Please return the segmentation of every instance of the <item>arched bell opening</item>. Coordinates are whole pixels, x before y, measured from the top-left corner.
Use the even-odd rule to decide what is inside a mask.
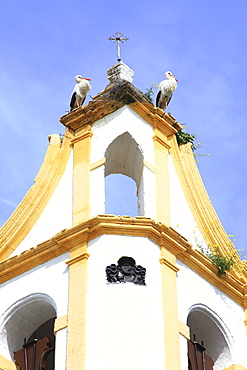
[[[120,174],[112,174],[105,177],[105,214],[126,215],[133,217],[138,216],[138,202],[136,184],[134,180],[127,176]]]
[[[190,329],[190,338],[193,343],[198,343],[198,346],[195,345],[195,350],[196,352],[196,347],[200,349],[200,345],[205,349],[205,353],[212,358],[214,363],[213,370],[220,370],[229,367],[232,363],[232,349],[231,342],[230,333],[225,325],[219,317],[211,310],[207,307],[203,305],[196,305],[192,307],[188,316],[187,323]]]
[[[125,131],[125,133],[117,137],[108,147],[105,153],[105,213],[110,213],[122,215],[129,215],[133,217],[139,215],[144,215],[143,196],[143,183],[142,179],[143,171],[143,155],[137,143],[129,133]]]
[[[54,321],[56,317],[56,307],[54,302],[47,294],[35,293],[21,299],[12,305],[1,318],[0,327],[0,345],[1,353],[5,357],[14,360],[14,353],[22,349],[25,342],[27,343],[33,340],[36,335],[38,340],[42,337],[48,337],[55,346],[53,331]],[[53,359],[50,360],[48,370],[53,370]]]

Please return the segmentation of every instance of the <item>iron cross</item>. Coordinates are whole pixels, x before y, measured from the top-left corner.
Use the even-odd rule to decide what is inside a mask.
[[[116,34],[108,38],[111,42],[112,41],[116,43],[117,41],[117,51],[118,59],[116,60],[121,61],[120,52],[120,42],[125,43],[123,42],[130,40],[126,37],[122,37],[124,36],[119,32],[116,32]]]

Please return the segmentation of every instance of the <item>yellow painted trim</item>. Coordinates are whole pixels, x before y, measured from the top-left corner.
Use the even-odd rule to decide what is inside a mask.
[[[156,128],[154,138],[153,136],[154,142],[155,161],[156,175],[156,212],[157,216],[156,217],[159,221],[168,225],[170,224],[170,205],[169,182],[168,159],[168,147],[171,147],[166,145],[167,137],[161,132]]]
[[[81,134],[81,130],[79,133],[71,142],[72,146],[73,145],[82,140],[84,140],[88,138],[92,138],[93,134],[92,130],[91,132],[90,129],[91,131],[91,126],[85,126]]]
[[[143,237],[148,238],[158,245],[163,247],[163,251],[167,250],[179,260],[242,306],[245,307],[246,303],[246,284],[240,279],[228,273],[220,278],[217,274],[217,267],[213,265],[209,259],[199,251],[192,248],[186,239],[172,228],[148,218],[138,216],[134,218],[109,215],[100,215],[76,225],[70,229],[64,230],[38,246],[0,263],[0,284],[17,276],[58,256],[70,251],[70,258],[76,257],[82,253],[87,253],[86,249],[82,250],[80,245],[103,235],[125,235]],[[163,253],[161,257],[176,265],[176,263]]]
[[[66,262],[69,267],[70,282],[69,289],[68,320],[67,353],[67,363],[66,370],[85,369],[86,335],[86,307],[87,285],[87,262],[89,255],[87,252],[87,242],[85,242],[73,249],[72,247],[70,260]]]
[[[106,162],[106,158],[105,157],[101,159],[92,164],[90,164],[90,171],[91,171],[102,166],[103,164],[104,166]]]
[[[130,104],[129,103],[130,108],[134,110],[138,115],[155,128],[156,128],[166,136],[169,136],[177,132],[177,129],[181,129],[182,127],[172,116],[164,112],[158,108],[156,108],[149,104],[147,105],[144,104],[139,102],[135,102]]]
[[[172,145],[171,153],[174,165],[186,198],[201,233],[203,235],[209,246],[218,245],[221,251],[224,255],[233,254],[236,261],[240,267],[239,269],[231,270],[230,274],[231,274],[245,282],[247,282],[247,266],[240,259],[229,237],[225,231],[216,213],[205,188],[196,164],[191,148],[190,144],[181,145],[178,149],[178,147],[175,136],[171,139]]]
[[[190,340],[190,328],[184,323],[180,321],[178,322],[179,328],[179,334],[180,334],[188,340]]]
[[[85,252],[84,252],[80,254],[79,255],[72,258],[66,261],[66,263],[69,267],[70,266],[85,259],[88,259],[90,255],[89,253]]]
[[[155,167],[150,164],[150,163],[145,160],[143,160],[143,165],[144,165],[154,173],[156,173],[156,171]]]
[[[91,140],[93,134],[91,131],[91,126],[87,124],[78,134],[73,141],[74,145],[74,166],[73,181],[74,185],[73,194],[73,226],[89,218],[90,216],[90,162]]]
[[[3,370],[17,370],[17,368],[14,362],[11,361],[7,359],[1,355],[0,356],[0,369]],[[19,369],[19,366],[18,367]]]
[[[159,136],[155,135],[154,137],[153,135],[153,140],[158,142],[167,149],[170,150],[171,148],[171,147],[166,141],[162,140]]]
[[[0,243],[1,247],[0,254],[0,261],[6,259],[17,247],[20,243],[27,235],[34,225],[44,210],[55,190],[64,172],[71,150],[70,145],[71,141],[70,134],[67,132],[61,145],[59,145],[57,140],[53,140],[51,134],[50,139],[50,144],[48,148],[42,165],[33,185],[29,190],[22,201],[7,221],[0,230]]]
[[[179,331],[178,313],[177,298],[177,277],[176,275],[177,269],[175,269],[176,257],[171,252],[166,250],[165,247],[161,247],[161,263],[162,279],[163,301],[164,323],[165,352],[165,359],[166,369],[180,370],[180,354]]]
[[[171,269],[175,272],[178,272],[180,270],[176,265],[172,263],[168,260],[166,258],[162,257],[159,261],[160,261],[160,264],[164,264],[165,265]]]
[[[229,367],[225,368],[225,370],[247,370],[246,368],[241,365],[234,364]]]
[[[54,334],[56,335],[58,331],[62,330],[66,328],[67,328],[68,324],[68,316],[67,314],[63,316],[56,319],[54,323]]]

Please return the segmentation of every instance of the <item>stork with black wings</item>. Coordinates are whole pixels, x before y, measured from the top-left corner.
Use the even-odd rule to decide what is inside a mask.
[[[75,81],[77,82],[72,93],[70,104],[71,111],[76,108],[81,106],[84,102],[86,98],[87,94],[91,88],[91,87],[88,81],[92,81],[90,80],[92,79],[84,78],[80,75],[78,75],[75,77]]]
[[[166,109],[176,88],[177,88],[177,82],[178,80],[174,77],[170,71],[167,71],[165,74],[166,80],[164,80],[160,82],[158,91],[156,99],[156,106],[164,110]]]

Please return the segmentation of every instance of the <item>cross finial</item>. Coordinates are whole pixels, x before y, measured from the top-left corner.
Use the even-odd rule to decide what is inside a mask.
[[[123,42],[130,40],[126,37],[122,37],[124,36],[119,32],[116,32],[116,34],[108,38],[111,42],[112,41],[116,43],[117,41],[117,51],[118,59],[116,59],[120,62],[121,61],[120,52],[120,42],[125,43]]]

